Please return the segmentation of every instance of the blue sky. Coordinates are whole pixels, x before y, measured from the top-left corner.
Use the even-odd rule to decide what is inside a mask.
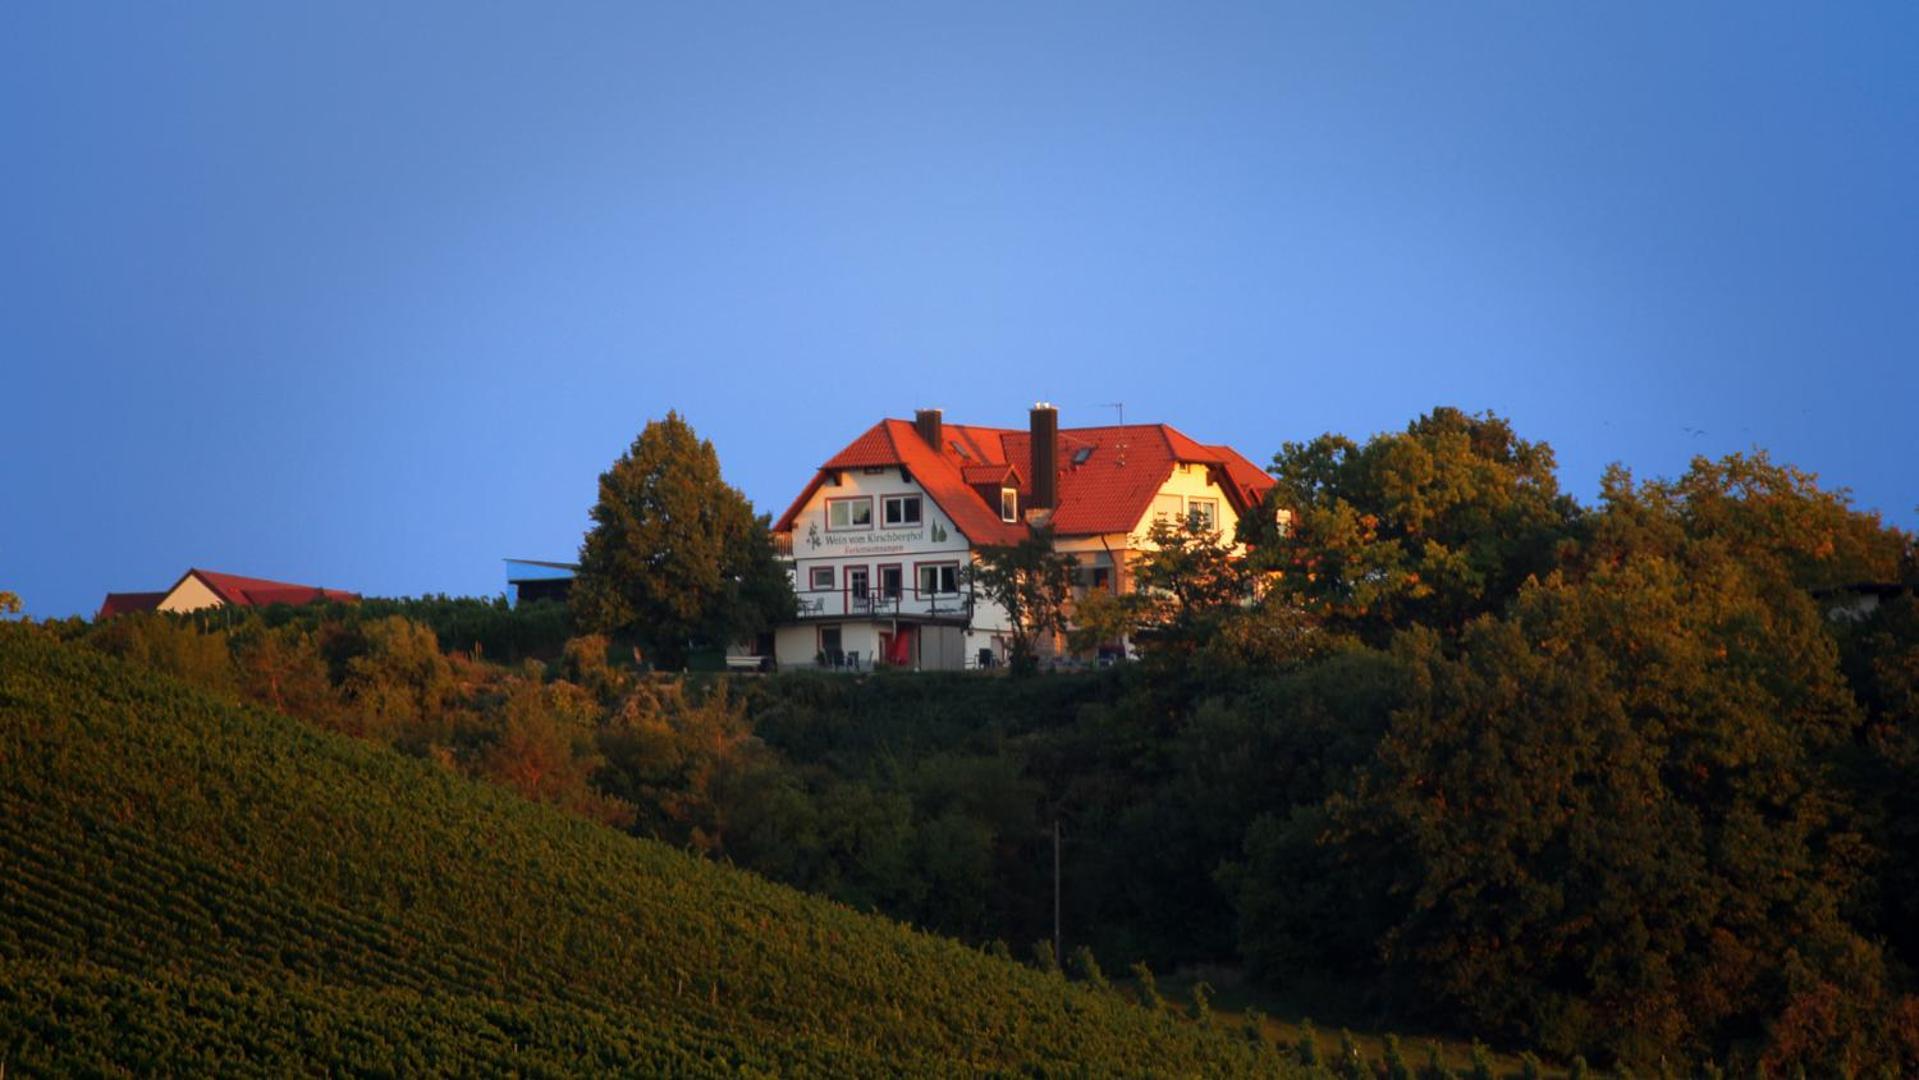
[[[497,594],[503,556],[571,557],[601,472],[649,419],[676,407],[718,447],[728,478],[776,514],[822,460],[875,419],[938,404],[952,420],[1020,425],[1032,400],[1058,402],[1064,424],[1160,419],[1265,462],[1287,440],[1395,429],[1437,403],[1497,411],[1558,451],[1563,484],[1588,501],[1607,462],[1671,476],[1693,456],[1764,446],[1909,528],[1919,524],[1919,9],[1912,4],[775,5],[14,3],[0,15],[0,580],[40,616],[91,612],[107,590],[162,589],[190,565],[384,594]]]

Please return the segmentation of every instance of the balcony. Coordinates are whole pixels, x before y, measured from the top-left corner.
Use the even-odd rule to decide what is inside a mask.
[[[772,532],[772,536],[776,557],[790,560],[793,556],[793,534],[789,532]]]
[[[844,589],[798,590],[798,616],[802,619],[902,619],[925,622],[946,622],[961,624],[970,621],[972,610],[971,592],[921,593],[916,590],[856,592]]]

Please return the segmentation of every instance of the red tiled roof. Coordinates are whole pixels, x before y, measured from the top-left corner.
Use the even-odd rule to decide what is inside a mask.
[[[907,420],[882,420],[826,463],[774,526],[776,532],[790,531],[797,516],[833,470],[903,465],[965,537],[978,544],[1012,544],[1023,538],[1023,525],[1001,521],[997,506],[989,507],[967,482],[962,470],[968,464],[1007,464],[1002,452],[994,459],[981,459],[997,450],[1001,430],[945,425],[949,448],[935,453]],[[963,457],[950,446],[964,447],[968,455]]]
[[[346,602],[357,601],[358,595],[349,592],[196,569],[188,570],[182,581],[188,576],[198,577],[206,586],[227,603],[239,606],[267,606],[279,603],[300,605],[327,600]]]
[[[1218,470],[1215,479],[1242,512],[1257,503],[1274,482],[1257,466],[1229,447],[1203,445],[1166,424],[1144,424],[1059,430],[1057,503],[1051,524],[1058,535],[1089,535],[1128,532],[1138,524],[1178,462],[1203,464]],[[909,421],[888,419],[868,430],[828,462],[773,527],[786,532],[832,470],[903,465],[974,544],[1015,543],[1024,533],[1024,525],[1005,523],[973,485],[1000,484],[1010,476],[1024,498],[1030,494],[1030,433],[1022,430],[944,424],[943,445],[937,452],[927,445]]]
[[[96,622],[131,612],[155,609],[168,593],[164,592],[125,592],[107,594],[101,607],[95,617]]]
[[[1017,484],[1017,473],[1010,464],[1001,463],[963,466],[961,470],[964,481],[969,485],[979,485],[1004,484],[1010,480]]]
[[[1248,506],[1257,505],[1276,483],[1270,474],[1229,447],[1221,445],[1210,448],[1220,454],[1228,477],[1240,490]]]

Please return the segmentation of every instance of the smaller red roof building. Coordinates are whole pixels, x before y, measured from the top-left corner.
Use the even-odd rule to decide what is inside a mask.
[[[152,610],[182,612],[222,606],[245,607],[265,607],[277,604],[302,605],[319,602],[355,602],[360,596],[351,592],[191,568],[165,592],[108,593],[95,619],[102,620],[135,611]]]
[[[108,593],[96,617],[96,622],[132,612],[156,609],[168,594],[164,592],[122,592],[124,593]]]

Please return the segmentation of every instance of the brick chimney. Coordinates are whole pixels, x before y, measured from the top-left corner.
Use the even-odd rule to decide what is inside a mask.
[[[941,451],[943,444],[943,416],[941,408],[916,410],[914,426],[921,438],[936,451]]]
[[[1030,412],[1030,431],[1031,493],[1026,503],[1030,509],[1050,511],[1056,507],[1056,493],[1058,466],[1058,410],[1048,402],[1035,403]]]

